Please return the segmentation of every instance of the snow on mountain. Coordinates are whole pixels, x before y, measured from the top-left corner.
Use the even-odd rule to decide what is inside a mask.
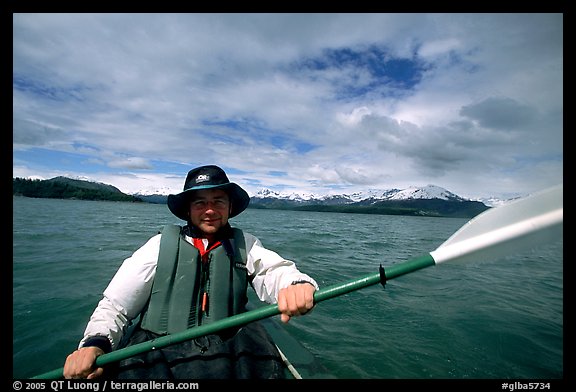
[[[351,194],[329,195],[320,196],[313,194],[284,193],[275,191],[265,188],[260,189],[254,197],[257,199],[264,199],[271,198],[283,200],[302,201],[321,201],[340,200],[344,203],[348,203],[359,202],[367,200],[375,201],[390,200],[431,199],[437,199],[457,201],[466,201],[466,199],[456,195],[443,188],[433,185],[429,185],[422,187],[410,187],[402,190],[398,189],[381,190],[371,189],[366,191],[356,192]]]
[[[464,201],[467,200],[450,192],[445,189],[438,186],[432,185],[428,185],[423,187],[413,187],[413,186],[395,193],[387,199],[390,200],[423,199],[437,199],[459,201]]]
[[[509,203],[516,200],[520,198],[522,196],[517,196],[515,197],[511,197],[506,199],[493,197],[487,198],[482,198],[470,199],[473,201],[477,201],[482,203],[486,205],[486,206],[493,207],[501,206],[501,205]]]
[[[274,199],[298,202],[319,202],[323,204],[340,204],[355,203],[365,201],[375,202],[379,201],[392,200],[429,199],[437,199],[457,201],[467,201],[468,199],[463,198],[441,187],[433,185],[427,185],[420,187],[412,186],[405,189],[370,189],[347,194],[338,194],[320,195],[312,193],[280,192],[265,188],[261,188],[252,198],[257,200]],[[167,187],[162,187],[156,188],[150,187],[141,190],[133,194],[135,196],[147,197],[156,196],[161,196],[165,197],[170,194],[179,193]],[[477,199],[469,201],[479,201],[490,207],[501,204],[506,201],[498,199],[493,198],[489,199]]]
[[[391,197],[402,190],[398,189],[394,189],[382,190],[374,189],[370,189],[365,191],[356,192],[352,194],[345,194],[340,196],[346,197],[353,202],[358,202],[366,200],[387,200]]]
[[[268,198],[272,198],[286,200],[297,201],[303,201],[318,200],[323,197],[310,193],[301,194],[295,193],[290,193],[282,192],[282,193],[265,188],[263,188],[258,191],[254,197],[262,199]]]
[[[132,195],[137,196],[144,196],[159,195],[166,196],[170,194],[178,193],[167,187],[149,187],[140,190]]]

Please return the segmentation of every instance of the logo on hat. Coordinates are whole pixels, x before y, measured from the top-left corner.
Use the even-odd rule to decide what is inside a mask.
[[[210,176],[206,174],[201,174],[197,176],[196,181],[197,184],[203,182],[208,181],[210,180]]]

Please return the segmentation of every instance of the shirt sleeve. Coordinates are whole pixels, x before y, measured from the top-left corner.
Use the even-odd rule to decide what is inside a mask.
[[[159,252],[161,233],[152,238],[123,262],[105,290],[102,298],[91,316],[84,333],[84,336],[78,347],[82,347],[89,338],[95,336],[104,336],[108,338],[113,350],[117,347],[130,321],[139,315],[149,298],[155,273]]]
[[[295,282],[305,281],[314,285],[317,290],[319,289],[317,282],[308,275],[300,271],[294,262],[283,258],[279,254],[264,247],[258,238],[249,233],[244,232],[247,252],[247,267],[248,273],[251,278],[252,285],[257,295],[261,300],[271,304],[276,303],[279,291]]]

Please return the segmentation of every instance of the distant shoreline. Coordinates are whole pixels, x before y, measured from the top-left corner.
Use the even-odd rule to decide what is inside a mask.
[[[483,205],[484,208],[469,210],[456,208],[449,211],[444,212],[440,209],[423,209],[403,207],[384,207],[350,206],[343,205],[339,206],[313,205],[299,206],[286,206],[270,207],[258,205],[249,205],[247,209],[260,210],[307,211],[312,212],[349,213],[356,214],[379,215],[413,216],[418,217],[453,218],[466,218],[470,219],[479,213],[490,208]],[[154,204],[166,204],[164,203],[154,203],[141,200],[122,200],[100,199],[83,199],[71,197],[69,198],[30,196],[19,194],[13,194],[13,197],[22,197],[40,199],[69,200],[76,201],[103,201]],[[429,201],[449,205],[456,203],[441,200],[427,200]],[[471,203],[482,204],[478,202],[469,202]],[[398,201],[395,203],[403,203]]]

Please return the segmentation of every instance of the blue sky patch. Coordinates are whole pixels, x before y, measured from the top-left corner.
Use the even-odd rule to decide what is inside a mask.
[[[104,162],[86,155],[41,148],[32,148],[27,150],[13,151],[13,159],[16,164],[19,161],[25,161],[27,166],[34,168],[46,168],[53,167],[56,163],[60,171],[78,171],[79,169],[85,172],[99,172],[107,169]]]
[[[373,45],[365,48],[335,48],[325,49],[320,56],[303,60],[295,65],[298,69],[313,71],[308,77],[315,79],[323,77],[321,73],[331,70],[342,74],[341,78],[332,81],[337,85],[336,90],[341,98],[351,98],[365,95],[369,93],[383,88],[388,89],[412,90],[420,83],[423,73],[431,66],[416,57],[410,58],[396,58],[391,56],[386,49],[378,46]]]
[[[38,83],[24,77],[13,75],[13,88],[24,93],[28,93],[52,100],[61,101],[65,102],[70,100],[82,102],[84,101],[83,94],[88,88],[84,86],[78,85],[72,88],[67,89],[58,87],[50,86],[46,84]]]
[[[298,139],[294,136],[282,131],[268,129],[263,127],[250,119],[235,120],[230,119],[228,120],[218,120],[204,121],[203,123],[206,127],[227,128],[233,131],[239,131],[242,135],[246,135],[253,141],[259,144],[266,143],[278,149],[289,151],[293,153],[305,154],[317,148],[317,145],[306,142]],[[241,144],[245,144],[240,137],[235,137],[234,133],[224,134],[220,132],[209,132],[211,138],[228,143]]]

